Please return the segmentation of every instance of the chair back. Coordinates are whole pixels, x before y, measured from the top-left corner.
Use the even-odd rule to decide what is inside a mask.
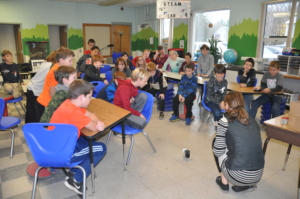
[[[153,95],[147,92],[143,91],[139,91],[139,93],[145,93],[147,96],[147,100],[144,106],[142,111],[140,112],[145,116],[146,120],[146,124],[147,122],[147,125],[150,120],[152,115],[153,103],[154,102]]]
[[[238,75],[236,78],[237,83],[240,83],[240,80]],[[257,78],[255,78],[254,87],[257,85],[257,80],[258,82]]]
[[[203,87],[203,94],[202,101],[202,105],[206,110],[210,112],[212,110],[206,105],[205,101],[207,93],[207,85],[208,81],[205,81]]]
[[[100,91],[105,85],[103,82],[99,81],[93,81],[91,82],[90,82],[95,88],[92,95],[95,99],[96,97]]]
[[[114,52],[113,54],[112,52],[113,63],[116,63],[116,59],[122,56],[122,53],[120,52]]]
[[[105,71],[105,76],[107,81],[108,81],[110,84],[113,78],[112,75],[112,71],[107,71],[106,73]]]
[[[26,123],[23,128],[23,133],[29,148],[35,161],[39,166],[48,167],[72,167],[70,161],[72,157],[77,141],[78,134],[78,130],[75,125],[67,124],[61,124],[39,123]],[[46,129],[45,126],[54,126],[53,130]]]
[[[110,65],[105,65],[104,63],[103,67],[100,68],[100,73],[107,73],[105,72],[110,71],[111,67]]]
[[[5,100],[2,98],[0,98],[0,119],[1,121],[4,112],[5,106]]]
[[[80,79],[84,79],[83,78],[85,75],[85,73],[81,73],[80,75]]]

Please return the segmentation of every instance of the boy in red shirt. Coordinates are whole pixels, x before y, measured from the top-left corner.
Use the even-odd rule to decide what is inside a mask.
[[[80,134],[80,130],[84,128],[94,131],[103,131],[105,128],[105,124],[99,120],[95,114],[90,112],[86,110],[92,98],[92,93],[94,88],[92,84],[83,80],[74,80],[69,87],[69,99],[63,102],[59,107],[54,113],[51,118],[50,123],[62,123],[71,124],[75,125],[78,129],[78,138],[74,153],[72,157],[71,162],[78,162],[84,160],[79,165],[85,169],[87,177],[91,172],[89,153],[89,142],[84,138]],[[64,181],[65,186],[79,194],[82,194],[83,189],[82,184],[83,186],[82,171],[79,169],[71,169],[65,182]],[[94,166],[97,165],[106,153],[106,144],[99,142],[93,142],[93,148]]]
[[[131,77],[131,81],[124,81],[123,84],[119,85],[116,91],[114,99],[114,104],[131,112],[131,115],[125,120],[125,124],[129,126],[133,127],[137,129],[142,129],[145,127],[146,123],[146,119],[142,113],[141,115],[141,112],[147,100],[147,95],[144,93],[138,93],[138,87],[142,88],[146,85],[148,80],[150,76],[149,72],[142,68],[137,68],[132,72]]]

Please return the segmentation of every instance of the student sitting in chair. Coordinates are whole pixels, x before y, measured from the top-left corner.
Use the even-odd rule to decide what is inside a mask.
[[[101,81],[108,85],[109,83],[108,81],[100,77],[100,68],[103,67],[102,65],[104,61],[102,56],[98,55],[94,55],[92,58],[92,64],[88,65],[87,66],[83,79],[89,82],[96,81]]]
[[[103,131],[105,128],[105,124],[99,120],[95,114],[90,112],[86,109],[91,101],[94,88],[92,84],[84,80],[75,80],[69,87],[69,99],[65,100],[58,108],[54,113],[51,118],[50,123],[60,123],[71,124],[76,126],[78,130],[78,137],[77,144],[75,148],[74,153],[70,163],[82,161],[79,165],[85,169],[87,177],[91,172],[90,158],[89,149],[89,142],[84,138],[80,134],[80,130],[84,128],[94,131]],[[79,194],[82,194],[82,190],[86,188],[81,185],[83,185],[82,172],[80,169],[72,168],[69,173],[64,183],[66,187],[74,191]],[[92,146],[93,150],[94,164],[96,166],[104,156],[106,153],[106,145],[100,142],[96,142],[94,141]]]
[[[98,46],[93,46],[91,49],[91,50],[90,54],[85,54],[80,58],[76,64],[76,68],[78,75],[79,78],[80,76],[81,73],[85,73],[87,65],[93,64],[92,63],[92,57],[95,55],[99,55],[100,50]]]
[[[129,78],[131,77],[131,71],[128,67],[126,62],[122,57],[118,57],[120,58],[117,58],[115,65],[115,66],[112,70],[112,74],[113,76],[116,71],[120,71],[124,73],[128,79]]]
[[[186,65],[186,72],[183,76],[182,74],[181,80],[178,87],[178,91],[177,95],[173,98],[173,112],[172,116],[169,120],[173,122],[180,120],[178,116],[179,116],[179,106],[180,102],[184,102],[186,106],[187,111],[186,116],[186,121],[185,125],[190,125],[192,118],[192,108],[194,99],[196,95],[198,78],[194,75],[195,65],[190,63]]]
[[[114,72],[113,81],[109,84],[102,88],[96,97],[97,98],[102,99],[108,102],[113,103],[114,98],[115,94],[116,91],[119,84],[119,82],[124,81],[126,80],[126,76],[123,72],[119,71]]]

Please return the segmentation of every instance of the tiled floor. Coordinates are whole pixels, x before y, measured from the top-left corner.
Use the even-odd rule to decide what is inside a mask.
[[[96,184],[96,193],[91,195],[91,180],[88,176],[88,187],[87,198],[103,198],[107,199],[122,198],[138,199],[155,198],[167,199],[182,198],[186,199],[211,198],[292,198],[296,198],[300,149],[293,146],[285,172],[282,168],[288,144],[274,140],[270,141],[266,155],[266,161],[263,178],[255,191],[244,193],[236,193],[231,190],[227,193],[223,193],[215,183],[215,179],[218,175],[212,154],[211,143],[215,135],[212,120],[210,119],[208,125],[205,125],[201,132],[197,131],[201,123],[199,118],[200,108],[194,103],[193,112],[196,117],[190,126],[185,126],[183,121],[172,123],[168,121],[172,112],[165,112],[165,120],[158,120],[158,112],[155,105],[153,109],[153,117],[145,130],[148,134],[157,150],[157,154],[153,152],[145,137],[141,134],[136,135],[131,160],[125,172],[123,168],[123,163],[121,139],[112,135],[108,149],[108,153],[96,168],[97,175]],[[11,132],[7,131],[0,132],[0,198],[19,199],[30,199],[33,179],[26,174],[26,166],[33,161],[20,128],[18,128],[15,140],[14,157],[9,159],[10,141]],[[62,171],[57,171],[54,178],[39,179],[36,199],[67,199],[80,198],[79,196],[65,187],[63,181],[65,176]],[[182,148],[188,148],[191,152],[191,157],[188,161],[183,158]],[[14,116],[19,116],[13,107],[9,104],[9,113]],[[264,142],[266,136],[265,129],[261,126],[261,134]],[[129,139],[126,139],[125,154],[129,147]],[[105,143],[107,135],[97,140]],[[202,109],[201,119],[207,113]]]

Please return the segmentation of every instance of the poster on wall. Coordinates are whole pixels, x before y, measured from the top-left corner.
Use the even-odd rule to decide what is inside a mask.
[[[171,1],[161,0],[157,0],[157,13],[156,17],[157,19],[172,18],[190,18],[190,7],[191,1],[184,1],[186,0],[178,1]]]

